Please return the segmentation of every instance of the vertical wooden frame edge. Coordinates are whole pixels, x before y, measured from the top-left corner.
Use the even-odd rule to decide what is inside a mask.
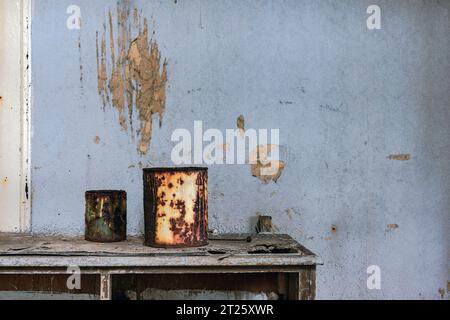
[[[26,233],[31,232],[31,194],[32,190],[31,185],[31,116],[32,92],[31,73],[31,38],[32,0],[21,0],[20,4],[21,8],[21,83],[21,144],[20,148],[21,152],[21,193],[20,197],[21,201],[20,208],[20,224],[19,228],[20,232]]]

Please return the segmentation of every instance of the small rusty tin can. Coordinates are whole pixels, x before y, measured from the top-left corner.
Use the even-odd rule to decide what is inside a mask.
[[[144,193],[145,245],[156,247],[192,247],[207,245],[208,205],[207,185],[208,175],[207,168],[187,167],[189,168],[149,168],[143,170]]]
[[[96,191],[87,191],[85,194],[86,207],[85,216],[85,239],[89,241],[98,242],[117,242],[126,240],[127,203],[127,196],[125,191],[105,190],[100,190]]]

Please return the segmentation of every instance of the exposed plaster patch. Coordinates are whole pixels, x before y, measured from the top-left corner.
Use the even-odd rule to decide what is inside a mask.
[[[165,60],[162,64],[157,42],[149,40],[147,18],[141,23],[139,10],[134,9],[131,23],[130,9],[127,1],[117,6],[117,23],[115,23],[112,13],[108,14],[108,31],[105,23],[101,40],[97,32],[97,63],[98,91],[102,98],[104,109],[109,102],[119,113],[119,123],[122,129],[126,131],[130,130],[134,134],[132,121],[134,111],[137,112],[140,125],[134,132],[139,138],[137,149],[139,153],[146,154],[150,145],[152,132],[152,114],[159,114],[159,125],[161,126],[165,108],[167,73],[167,64]],[[137,37],[132,40],[132,21],[139,30]],[[106,41],[109,37],[109,55],[107,58],[107,50]],[[107,65],[111,65],[111,69],[108,73]]]
[[[256,149],[252,151],[250,155],[251,171],[252,176],[256,177],[266,184],[272,181],[276,182],[281,176],[285,167],[285,163],[280,160],[268,160],[268,154],[275,148],[279,148],[279,145],[266,144],[268,145],[259,145]]]
[[[245,119],[243,115],[240,115],[237,119],[237,128],[239,129],[241,136],[244,136],[245,134]]]
[[[411,159],[411,158],[410,154],[392,154],[387,157],[387,159],[392,160],[403,161],[407,161]]]
[[[265,183],[267,183],[271,181],[277,182],[277,181],[280,177],[285,167],[284,161],[280,161],[276,160],[278,161],[273,161],[267,164],[263,164],[260,162],[251,165],[251,170],[252,176],[259,178],[259,179]],[[271,174],[267,174],[263,173],[265,169],[266,170],[271,171],[274,166],[276,168],[275,173]]]
[[[388,231],[397,229],[399,226],[398,224],[389,224],[387,225]]]

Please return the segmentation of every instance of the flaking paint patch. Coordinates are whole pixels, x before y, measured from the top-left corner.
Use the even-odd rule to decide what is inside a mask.
[[[106,32],[106,24],[104,24],[104,28],[100,44],[99,46],[99,34],[97,31],[96,36],[97,65],[98,87],[98,94],[102,96],[103,110],[106,110],[106,106],[109,101],[109,94],[107,90],[107,77],[106,54],[106,40],[105,36]],[[101,49],[98,48],[101,47]]]
[[[387,159],[392,160],[403,161],[407,161],[411,159],[411,158],[410,154],[392,154],[387,157]]]
[[[240,115],[237,119],[237,128],[239,129],[241,136],[244,136],[245,134],[245,119],[243,115]]]
[[[167,62],[165,61],[161,64],[161,54],[156,41],[149,40],[148,22],[146,18],[141,22],[140,12],[135,8],[132,17],[128,1],[122,1],[117,7],[116,20],[110,10],[107,21],[104,25],[103,32],[100,39],[97,31],[97,65],[98,91],[101,96],[104,109],[109,102],[119,112],[119,123],[124,132],[129,130],[139,138],[137,149],[140,154],[147,154],[150,145],[152,133],[152,115],[159,114],[159,125],[161,126],[165,108],[167,73]],[[140,124],[138,128],[133,129],[133,112],[137,112]],[[138,34],[135,38],[131,36],[133,28],[138,30]],[[107,39],[109,39],[109,47],[107,47]]]
[[[394,223],[392,224],[388,224],[387,227],[389,231],[392,230],[394,230],[398,228],[399,226],[399,225]]]
[[[99,136],[96,136],[94,140],[94,143],[98,145],[99,143],[100,145],[101,140]]]
[[[277,182],[281,176],[284,170],[285,166],[284,161],[278,160],[268,160],[268,154],[275,148],[279,148],[279,145],[266,144],[268,145],[260,145],[254,150],[250,153],[250,157],[251,171],[252,176],[256,177],[266,184],[272,181]]]

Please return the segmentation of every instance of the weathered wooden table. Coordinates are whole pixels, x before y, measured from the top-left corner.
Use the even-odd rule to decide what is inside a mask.
[[[88,242],[79,237],[58,237],[9,234],[0,234],[0,291],[22,290],[27,291],[73,292],[67,285],[67,279],[78,267],[81,272],[81,288],[76,292],[96,294],[102,299],[121,298],[120,292],[134,292],[133,298],[140,299],[147,288],[156,288],[164,290],[182,289],[227,290],[271,293],[279,299],[315,299],[316,265],[322,263],[317,256],[287,235],[261,234],[229,234],[210,236],[209,243],[206,247],[179,249],[164,249],[145,247],[141,238],[131,237],[125,242],[107,244]]]

